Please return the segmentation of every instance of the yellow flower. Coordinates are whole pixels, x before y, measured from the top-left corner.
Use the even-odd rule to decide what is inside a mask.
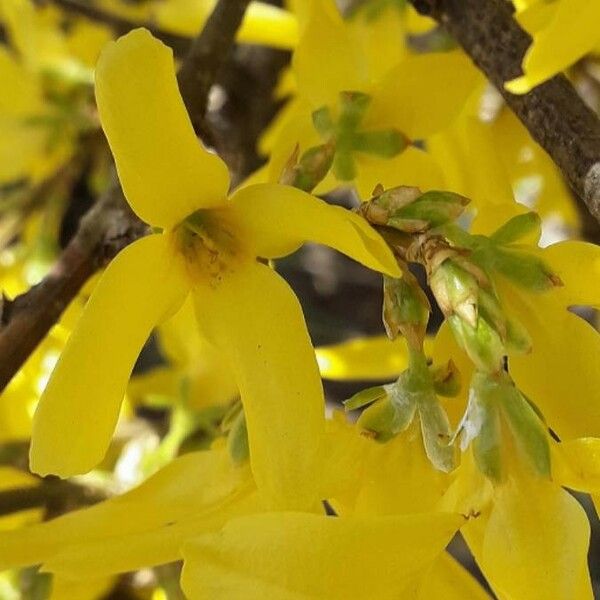
[[[285,49],[291,49],[296,45],[298,36],[298,25],[295,16],[290,12],[263,2],[250,2],[236,39],[242,43],[260,44]],[[216,5],[216,0],[170,0],[157,3],[151,8],[154,19],[159,26],[169,31],[192,37],[197,35]]]
[[[401,42],[405,32],[400,12],[394,10],[384,18],[371,21],[364,19],[344,21],[332,1],[310,1],[308,14],[293,61],[298,94],[271,128],[261,147],[272,150],[266,177],[273,181],[278,180],[297,144],[302,152],[317,147],[334,152],[332,172],[316,189],[323,192],[345,183],[354,183],[362,197],[368,197],[378,182],[389,188],[400,182],[428,188],[441,186],[439,168],[429,155],[410,143],[425,138],[446,126],[461,109],[472,88],[476,75],[475,70],[459,52],[409,55]],[[443,103],[438,100],[441,87],[445,90]]]
[[[56,368],[35,417],[31,456],[34,471],[68,476],[90,470],[102,459],[109,443],[130,373],[141,347],[153,327],[181,306],[191,291],[198,324],[206,338],[229,357],[244,405],[248,428],[253,472],[259,488],[276,504],[304,507],[315,500],[309,477],[323,427],[323,397],[315,359],[298,302],[284,281],[256,257],[275,258],[294,252],[306,239],[329,245],[377,270],[400,274],[388,245],[358,215],[329,205],[294,188],[269,183],[240,189],[228,200],[229,177],[225,163],[198,144],[176,85],[172,53],[145,30],[136,30],[105,49],[97,66],[96,94],[102,124],[115,157],[119,176],[129,204],[142,219],[164,230],[133,243],[116,257],[101,279]]]
[[[533,37],[533,42],[526,54],[523,63],[524,75],[504,84],[507,90],[516,94],[523,94],[570,66],[578,60],[595,49],[600,41],[600,35],[597,25],[600,18],[600,5],[594,0],[558,0],[552,4],[539,3],[534,5],[525,12],[521,20]]]

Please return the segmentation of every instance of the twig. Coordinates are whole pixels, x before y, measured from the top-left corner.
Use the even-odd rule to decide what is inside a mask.
[[[600,121],[592,110],[586,106],[566,77],[558,75],[524,95],[512,95],[503,88],[505,82],[520,75],[522,59],[531,42],[531,37],[522,29],[514,18],[511,4],[505,0],[411,0],[417,11],[434,17],[456,39],[477,66],[498,89],[509,106],[529,131],[533,138],[547,151],[575,192],[585,203],[591,214],[600,222]]]
[[[108,26],[118,36],[122,35],[137,27],[145,27],[156,37],[172,48],[176,56],[184,56],[189,50],[192,40],[188,37],[183,36],[166,31],[157,27],[151,23],[143,22],[136,22],[111,13],[89,2],[82,2],[78,0],[48,0],[53,4],[66,12],[84,17],[92,21]]]
[[[107,498],[106,494],[72,482],[49,478],[40,480],[39,485],[14,488],[0,491],[0,516],[4,516],[28,509],[39,508],[51,509],[58,503],[66,503],[78,507],[94,504]]]
[[[145,234],[147,228],[130,210],[117,183],[108,189],[90,212],[84,217],[76,234],[59,258],[51,273],[39,284],[11,301],[5,300],[0,308],[0,392],[5,387],[76,295],[89,277],[126,245]],[[178,77],[181,93],[198,129],[205,132],[209,129],[203,125],[204,113],[210,88],[219,70],[227,59],[228,50],[233,46],[235,35],[250,0],[219,0],[216,8],[192,46]],[[202,74],[197,74],[196,69],[202,70]]]
[[[205,24],[202,34],[193,41],[188,54],[178,73],[178,81],[180,90],[195,130],[201,138],[207,134],[205,118],[209,92],[234,45],[236,33],[240,26],[250,0],[222,0],[217,5]]]

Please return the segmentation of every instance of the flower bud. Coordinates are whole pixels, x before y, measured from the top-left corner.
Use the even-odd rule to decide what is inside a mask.
[[[384,276],[383,315],[383,321],[389,338],[393,340],[401,333],[413,348],[421,348],[423,343],[429,318],[430,306],[428,299],[416,279],[408,269],[404,269],[403,277],[399,279]]]
[[[400,405],[393,401],[389,393],[385,397],[376,401],[363,411],[357,422],[358,427],[361,429],[362,434],[379,442],[384,443],[392,439],[399,433],[407,428],[413,420],[416,408],[416,404],[410,401]]]
[[[538,214],[534,212],[530,212],[513,217],[494,232],[490,237],[490,241],[497,245],[503,246],[513,243],[530,236],[535,238],[535,243],[539,239],[541,232],[541,220]]]
[[[563,285],[561,279],[546,265],[544,261],[537,256],[526,252],[503,248],[496,248],[493,253],[493,268],[518,286],[530,292],[543,292]]]
[[[452,192],[432,191],[428,191],[411,203],[406,206],[395,211],[388,224],[393,227],[403,228],[399,225],[405,221],[423,221],[427,223],[426,229],[430,229],[455,220],[463,213],[465,206],[469,203],[469,199],[461,195]]]
[[[298,148],[296,148],[290,159],[284,169],[280,177],[280,183],[292,186],[307,192],[311,192],[325,177],[331,168],[334,157],[334,147],[330,144],[325,144],[307,149],[298,161]]]
[[[457,315],[473,327],[476,326],[478,315],[478,306],[479,284],[473,275],[457,265],[453,260],[446,260],[434,270],[429,279],[430,287],[442,311],[446,316]]]
[[[486,373],[497,373],[501,371],[506,353],[503,342],[498,332],[488,322],[484,317],[478,317],[475,328],[455,314],[447,319],[457,341],[475,365],[477,369]]]

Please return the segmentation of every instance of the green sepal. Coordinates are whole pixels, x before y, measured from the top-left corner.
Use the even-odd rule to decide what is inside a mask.
[[[421,220],[429,222],[429,228],[434,228],[453,221],[461,215],[470,200],[459,194],[442,191],[428,191],[415,200],[415,201],[391,215],[396,219]]]
[[[392,158],[396,156],[406,149],[409,143],[406,137],[394,129],[389,130],[358,132],[352,136],[352,145],[354,150],[383,158]]]
[[[501,405],[517,447],[522,455],[526,458],[537,473],[542,477],[551,478],[551,459],[547,428],[542,422],[533,408],[516,387],[507,383],[504,387],[503,401]]]
[[[249,456],[249,445],[247,428],[244,410],[241,410],[232,423],[227,438],[227,446],[230,457],[235,464],[241,464],[248,460]]]
[[[526,252],[503,248],[497,248],[493,255],[493,268],[519,287],[530,292],[543,292],[562,285],[560,278],[555,274],[551,270],[542,259],[532,254]]]
[[[388,394],[383,398],[379,399],[369,406],[360,416],[357,423],[363,434],[379,442],[384,443],[392,439],[407,428],[413,420],[417,405],[409,400],[400,408],[397,401],[392,401],[392,394]]]
[[[461,375],[453,360],[451,358],[445,365],[436,367],[432,369],[432,375],[435,392],[438,395],[445,397],[456,397],[460,392],[462,385]]]
[[[538,214],[534,212],[529,212],[524,214],[518,215],[512,218],[500,227],[490,236],[490,240],[495,244],[501,246],[511,244],[520,240],[526,237],[531,237],[533,242],[537,243],[541,234],[541,220]]]
[[[348,399],[343,402],[346,411],[350,411],[362,408],[382,398],[388,394],[383,386],[377,386],[365,389],[358,392]]]
[[[456,455],[455,446],[451,443],[452,437],[450,424],[446,413],[433,393],[422,395],[417,403],[425,452],[430,461],[437,470],[447,473],[452,471],[456,466]]]

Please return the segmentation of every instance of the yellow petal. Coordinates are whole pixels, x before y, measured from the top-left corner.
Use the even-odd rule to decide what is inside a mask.
[[[580,438],[559,443],[552,443],[552,471],[553,479],[563,486],[571,489],[596,495],[600,494],[600,438]]]
[[[521,598],[529,600],[581,600],[593,598],[587,567],[587,557],[589,538],[589,524],[583,509],[573,497],[554,483],[541,479],[521,478],[501,486],[496,493],[494,504],[485,533],[482,550],[481,567],[499,593],[509,598]]]
[[[152,328],[170,312],[181,304],[188,290],[183,266],[169,248],[166,236],[153,234],[130,245],[114,259],[100,280],[72,334],[41,399],[35,415],[30,457],[32,470],[43,475],[52,473],[65,477],[89,471],[101,461],[110,442],[128,380],[138,355]]]
[[[557,3],[557,7],[552,18],[547,27],[534,34],[532,44],[526,54],[523,63],[524,75],[505,84],[507,90],[516,94],[524,94],[545,80],[562,71],[591,51],[596,45],[600,39],[597,24],[600,18],[600,4],[595,0],[562,0]]]
[[[100,57],[96,71],[96,96],[102,125],[115,158],[120,180],[129,203],[141,218],[152,225],[171,227],[198,209],[223,204],[230,184],[227,168],[220,158],[204,149],[196,137],[177,87],[172,52],[145,29],[137,29],[105,47]]]
[[[397,128],[411,139],[422,139],[450,125],[464,107],[469,95],[473,92],[478,81],[477,71],[468,58],[461,52],[457,52],[424,54],[410,57],[402,61],[383,78],[372,93],[373,99],[365,120],[365,127],[374,126],[380,127],[385,126]],[[439,95],[439,89],[444,89],[443,99]]]
[[[404,341],[400,339],[393,342],[385,335],[365,338],[359,338],[337,344],[317,348],[316,353],[321,374],[324,378],[338,381],[395,379],[408,366],[408,357]]]
[[[553,291],[566,306],[575,305],[587,305],[600,309],[600,247],[590,243],[572,240],[554,244],[542,250],[540,255],[552,270],[560,277],[564,286]]]
[[[552,295],[553,291],[529,299],[508,291],[505,287],[502,292],[511,310],[526,327],[532,338],[533,346],[531,354],[511,356],[509,362],[510,372],[517,385],[541,410],[548,422],[550,428],[563,440],[591,436],[600,436],[600,406],[597,401],[600,382],[600,364],[597,358],[600,354],[600,336],[589,323],[564,309]]]
[[[242,43],[259,44],[285,49],[292,49],[298,42],[298,25],[295,16],[290,12],[263,2],[251,2],[249,5],[237,35],[237,40]],[[155,18],[158,25],[163,28],[181,35],[194,36],[201,30],[215,5],[215,0],[172,0],[164,3],[160,3],[155,6]]]
[[[201,537],[184,547],[185,564],[182,579],[183,589],[190,598],[220,600],[273,598],[289,600],[316,598],[337,600],[378,598],[384,600],[408,597],[405,592],[414,589],[415,581],[442,550],[462,521],[462,517],[443,513],[387,517],[338,518],[298,513],[271,513],[232,520],[218,533]]]
[[[430,572],[424,578],[425,583],[419,590],[419,600],[441,599],[448,600],[491,600],[489,596],[470,573],[445,551],[436,561]]]
[[[276,258],[287,255],[299,248],[304,242],[309,241],[326,245],[339,251],[370,268],[390,275],[400,277],[401,273],[390,249],[381,237],[362,217],[344,208],[330,205],[319,199],[295,188],[276,184],[258,184],[238,190],[232,198],[244,224],[252,231],[257,254],[266,258]]]
[[[364,61],[351,28],[343,21],[333,0],[309,0],[309,15],[293,59],[293,63],[299,90],[312,104],[315,109],[335,101],[340,91],[365,91],[369,80],[366,78]]]
[[[93,578],[81,580],[77,579],[72,579],[55,576],[53,577],[51,593],[49,600],[96,600],[103,597],[110,592],[111,587],[116,583],[112,577],[99,578]]]
[[[396,156],[388,159],[360,154],[355,155],[358,171],[355,184],[361,198],[365,200],[370,198],[376,186],[380,184],[387,188],[395,187],[400,184],[418,187],[423,190],[438,189],[444,189],[444,179],[441,166],[430,153],[414,147],[410,147]]]
[[[0,537],[0,569],[43,563],[44,570],[76,578],[103,576],[173,561],[180,558],[180,547],[184,540],[220,528],[230,517],[260,510],[248,469],[233,467],[226,450],[189,453],[178,458],[134,490],[86,509],[76,511],[50,521],[12,532],[3,533]]]
[[[249,437],[251,465],[257,485],[270,505],[304,509],[311,508],[320,498],[315,497],[317,484],[311,475],[324,431],[324,399],[317,365],[300,306],[292,291],[276,273],[264,265],[252,262],[224,275],[216,285],[199,288],[194,293],[198,321],[205,334],[230,360],[244,407]]]

